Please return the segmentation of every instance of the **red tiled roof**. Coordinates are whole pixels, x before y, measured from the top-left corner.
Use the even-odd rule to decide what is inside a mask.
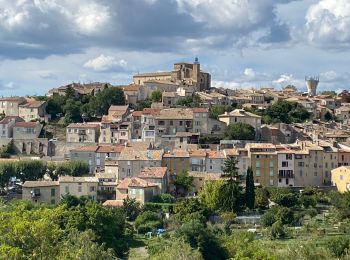
[[[119,189],[127,189],[130,187],[135,187],[144,188],[157,186],[156,184],[148,182],[145,180],[141,179],[137,177],[133,177],[131,178],[126,178],[119,183],[117,187]]]
[[[102,153],[108,153],[113,152],[120,153],[124,150],[125,146],[123,145],[107,145],[103,146],[98,146],[97,152]]]
[[[133,117],[141,117],[143,113],[143,111],[134,111],[132,114]]]
[[[122,89],[125,91],[139,91],[140,87],[140,85],[135,84],[131,84],[127,86],[123,86]]]
[[[99,147],[100,146],[94,145],[90,146],[84,146],[79,148],[73,149],[70,151],[77,152],[96,152]]]
[[[94,124],[80,123],[72,123],[68,125],[67,128],[98,128],[99,126],[98,124]]]
[[[164,178],[165,175],[167,171],[167,167],[145,167],[141,172],[139,176],[141,178]]]
[[[36,122],[16,122],[15,125],[15,127],[22,127],[29,128],[33,128],[38,127],[36,126],[41,123]]]

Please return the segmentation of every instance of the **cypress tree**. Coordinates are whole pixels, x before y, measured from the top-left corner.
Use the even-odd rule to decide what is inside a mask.
[[[254,208],[255,200],[255,192],[254,181],[253,172],[250,166],[247,170],[246,183],[246,204],[249,209],[253,209]]]

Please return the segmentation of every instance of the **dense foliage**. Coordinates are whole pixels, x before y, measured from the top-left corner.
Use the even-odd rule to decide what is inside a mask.
[[[191,96],[187,96],[183,98],[181,98],[179,99],[176,104],[177,106],[190,107],[199,107],[201,102],[201,98],[197,95],[195,94]]]
[[[113,259],[117,256],[121,257],[126,253],[125,218],[121,210],[106,208],[92,201],[86,200],[79,200],[79,204],[75,206],[68,205],[64,202],[60,205],[54,208],[50,208],[45,206],[35,206],[28,202],[14,202],[8,205],[2,205],[0,209],[0,230],[1,234],[0,241],[0,258],[5,259]]]
[[[256,135],[254,127],[248,124],[239,122],[238,123],[230,124],[227,128],[225,132],[225,138],[229,140],[254,140]]]
[[[121,88],[115,87],[108,87],[107,84],[103,90],[95,94],[94,93],[80,97],[71,86],[66,89],[65,96],[54,95],[48,98],[36,97],[40,100],[42,99],[47,101],[47,106],[46,110],[48,114],[50,114],[52,119],[56,119],[63,115],[64,117],[64,121],[67,125],[69,123],[82,122],[84,118],[84,120],[91,120],[102,115],[107,114],[108,110],[111,105],[125,105],[125,99],[124,94]]]

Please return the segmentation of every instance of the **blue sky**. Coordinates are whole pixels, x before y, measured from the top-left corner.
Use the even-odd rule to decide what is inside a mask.
[[[243,88],[269,86],[280,88],[290,83],[303,90],[305,75],[320,75],[320,90],[333,90],[347,89],[350,76],[348,68],[350,57],[350,0],[344,0],[188,0],[0,0],[0,96],[7,95],[44,94],[48,89],[72,82],[90,82],[94,81],[109,82],[113,84],[126,84],[132,82],[132,75],[138,72],[170,70],[174,62],[191,61],[198,55],[203,70],[212,73],[213,86],[224,86],[232,88]]]

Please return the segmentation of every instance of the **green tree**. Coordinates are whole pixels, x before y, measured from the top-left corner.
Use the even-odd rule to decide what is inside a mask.
[[[216,181],[212,181],[206,182],[200,191],[199,194],[200,201],[207,207],[212,210],[218,210],[220,207],[220,198],[221,200],[220,193],[221,187],[223,186],[224,182],[223,180],[218,180]]]
[[[140,233],[145,233],[151,231],[152,231],[157,228],[162,228],[164,224],[163,221],[162,216],[159,214],[155,212],[149,211],[145,211],[138,215],[138,216],[135,221],[135,227],[138,231]]]
[[[65,91],[65,95],[66,99],[75,99],[76,97],[76,93],[72,86],[68,86]]]
[[[242,196],[242,190],[239,185],[240,181],[240,176],[238,172],[237,160],[234,156],[229,156],[225,161],[223,173],[221,175],[225,183],[222,186],[220,190],[221,204],[221,209],[224,211],[229,211],[236,212],[243,206],[241,202]]]
[[[82,232],[78,232],[77,230],[73,230],[68,234],[67,238],[62,241],[57,259],[82,259],[97,260],[101,259],[110,260],[116,259],[112,249],[105,249],[104,245],[100,245],[95,242],[96,238],[95,233],[89,230]]]
[[[191,220],[183,225],[175,231],[175,237],[184,239],[188,243],[195,249],[198,248],[202,254],[204,259],[216,260],[217,259],[227,259],[227,254],[224,248],[220,244],[216,238],[208,228],[206,228],[204,224],[197,220]]]
[[[89,174],[89,170],[90,171],[88,163],[84,161],[66,161],[68,162],[57,163],[55,167],[55,175],[58,176],[62,176],[66,175],[71,176],[81,176]]]
[[[193,176],[190,176],[187,171],[182,170],[176,177],[175,183],[176,189],[177,194],[180,195],[184,196],[185,195],[190,191],[191,191],[193,184]]]
[[[285,123],[301,123],[309,119],[310,119],[311,115],[303,106],[295,102],[290,102],[283,100],[279,100],[265,110],[263,119],[268,123],[276,123],[280,122]]]
[[[208,210],[202,202],[196,198],[187,198],[185,199],[181,199],[180,201],[175,204],[174,211],[174,218],[179,221],[183,223],[187,222],[193,219],[197,219],[202,222],[205,223],[207,220],[209,215],[209,211]]]
[[[277,220],[272,226],[270,231],[270,235],[271,239],[277,239],[285,237],[287,234],[286,235],[286,230],[281,221]]]
[[[183,98],[181,98],[179,99],[176,104],[177,106],[192,107],[199,107],[201,102],[201,98],[196,94],[195,94],[191,96],[187,96]]]
[[[337,95],[338,94],[334,91],[323,91],[318,94],[323,95],[325,95],[333,97],[336,97]]]
[[[237,122],[239,123],[230,124],[227,128],[225,132],[226,139],[233,140],[254,140],[255,138],[255,128],[250,125],[245,123]]]
[[[191,248],[191,246],[187,243],[182,240],[184,239],[173,239],[169,240],[164,240],[160,241],[163,243],[158,243],[157,246],[158,248],[151,253],[151,259],[154,260],[175,259],[180,260],[202,260],[203,258],[199,250]],[[150,251],[150,247],[153,245],[150,245],[148,251]]]
[[[327,111],[324,116],[324,120],[328,122],[329,121],[333,120],[333,116],[332,113],[331,113],[328,111]]]
[[[219,117],[219,115],[224,114],[226,112],[230,112],[234,109],[233,108],[232,106],[224,105],[213,105],[215,106],[211,106],[209,110],[209,117],[214,119],[218,119]]]
[[[348,249],[349,251],[350,243],[350,239],[347,237],[341,236],[337,236],[335,237],[331,237],[327,239],[325,244],[328,249],[333,253],[333,255],[337,257],[337,258],[341,258],[343,255],[347,254]]]
[[[255,192],[255,207],[259,208],[260,209],[266,209],[269,205],[269,194],[267,190],[268,189],[262,188],[257,188]]]
[[[162,92],[160,90],[156,90],[152,92],[151,97],[152,102],[161,102],[162,100]]]
[[[65,114],[64,120],[66,124],[80,122],[82,121],[81,113],[80,112],[81,102],[73,100],[74,99],[68,99],[63,107],[63,110]]]
[[[245,192],[246,198],[246,204],[249,209],[253,209],[255,205],[255,192],[254,179],[253,172],[251,167],[248,167],[247,171],[246,180],[246,194]]]
[[[142,210],[140,202],[139,202],[135,200],[137,199],[128,197],[123,200],[123,207],[122,207],[125,214],[129,221],[134,221],[141,212]]]
[[[16,175],[15,165],[12,163],[7,162],[4,162],[0,163],[0,186],[3,188],[7,187],[10,179],[11,177],[15,177]]]

